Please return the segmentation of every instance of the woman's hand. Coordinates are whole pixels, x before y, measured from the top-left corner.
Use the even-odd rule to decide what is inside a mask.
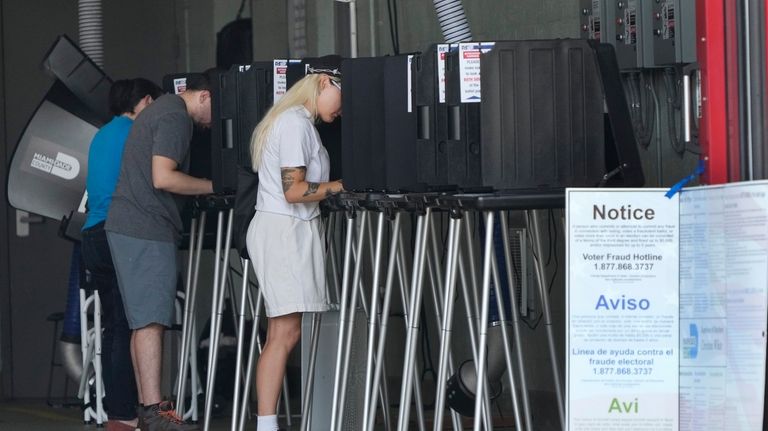
[[[341,192],[345,191],[342,180],[340,178],[339,180],[333,181],[328,184],[331,184],[331,190],[329,195],[341,193]]]

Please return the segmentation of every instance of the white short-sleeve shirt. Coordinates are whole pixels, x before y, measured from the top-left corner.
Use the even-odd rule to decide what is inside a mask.
[[[306,166],[305,182],[325,182],[329,180],[330,163],[328,154],[313,123],[311,114],[302,104],[285,111],[278,116],[269,134],[258,170],[259,181],[256,210],[290,216],[305,220],[310,220],[320,215],[318,202],[302,203],[290,203],[286,201],[282,187],[281,168]]]

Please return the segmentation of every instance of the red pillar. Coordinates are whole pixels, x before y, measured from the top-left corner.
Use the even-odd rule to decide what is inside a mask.
[[[725,11],[725,3],[736,3],[731,1],[708,0],[704,2],[697,2],[696,14],[697,32],[697,57],[701,70],[702,115],[699,126],[699,140],[706,163],[706,169],[702,179],[704,183],[713,184],[728,182],[730,178],[729,172],[731,168],[730,163],[728,124],[729,102],[727,82],[734,82],[738,85],[737,75],[730,75],[731,79],[727,81],[725,31],[734,31],[736,25],[732,25],[726,30]],[[735,136],[738,137],[738,111],[736,111],[736,123]],[[729,50],[729,54],[736,55],[736,50]],[[736,62],[732,60],[733,70],[737,67]],[[734,105],[738,110],[738,99]],[[738,92],[731,95],[737,98]],[[735,149],[738,151],[738,141]]]

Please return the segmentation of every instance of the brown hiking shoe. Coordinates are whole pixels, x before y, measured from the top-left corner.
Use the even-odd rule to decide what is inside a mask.
[[[165,401],[153,406],[146,407],[139,417],[139,427],[141,431],[199,431],[198,426],[194,424],[189,424],[183,421],[175,412],[171,402]]]

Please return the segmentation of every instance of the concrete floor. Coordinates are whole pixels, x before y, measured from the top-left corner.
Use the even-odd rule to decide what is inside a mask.
[[[24,401],[14,401],[0,402],[0,431],[47,431],[51,430],[62,431],[100,431],[105,429],[98,427],[94,424],[87,425],[83,423],[80,407],[49,407],[44,400],[26,400]],[[229,418],[212,419],[211,429],[215,431],[222,431],[231,429]],[[246,427],[247,430],[256,430],[255,422],[251,425]]]
[[[25,400],[23,401],[6,401],[0,402],[0,431],[100,431],[105,429],[98,427],[94,424],[84,424],[82,420],[82,414],[79,407],[49,407],[44,400]],[[211,422],[211,431],[217,431],[230,430],[231,425],[229,417],[214,418]],[[495,417],[494,422],[494,430],[514,430],[510,418],[503,418]],[[292,428],[286,428],[282,418],[280,422],[285,429],[298,430],[300,426],[300,418],[294,418]],[[472,429],[472,422],[467,418],[463,418],[463,429]],[[246,430],[251,431],[256,429],[255,420],[246,426]],[[450,419],[446,418],[443,429],[450,429]],[[376,430],[384,429],[380,423]],[[432,425],[430,420],[427,425],[430,430]],[[416,428],[414,423],[412,428]]]

